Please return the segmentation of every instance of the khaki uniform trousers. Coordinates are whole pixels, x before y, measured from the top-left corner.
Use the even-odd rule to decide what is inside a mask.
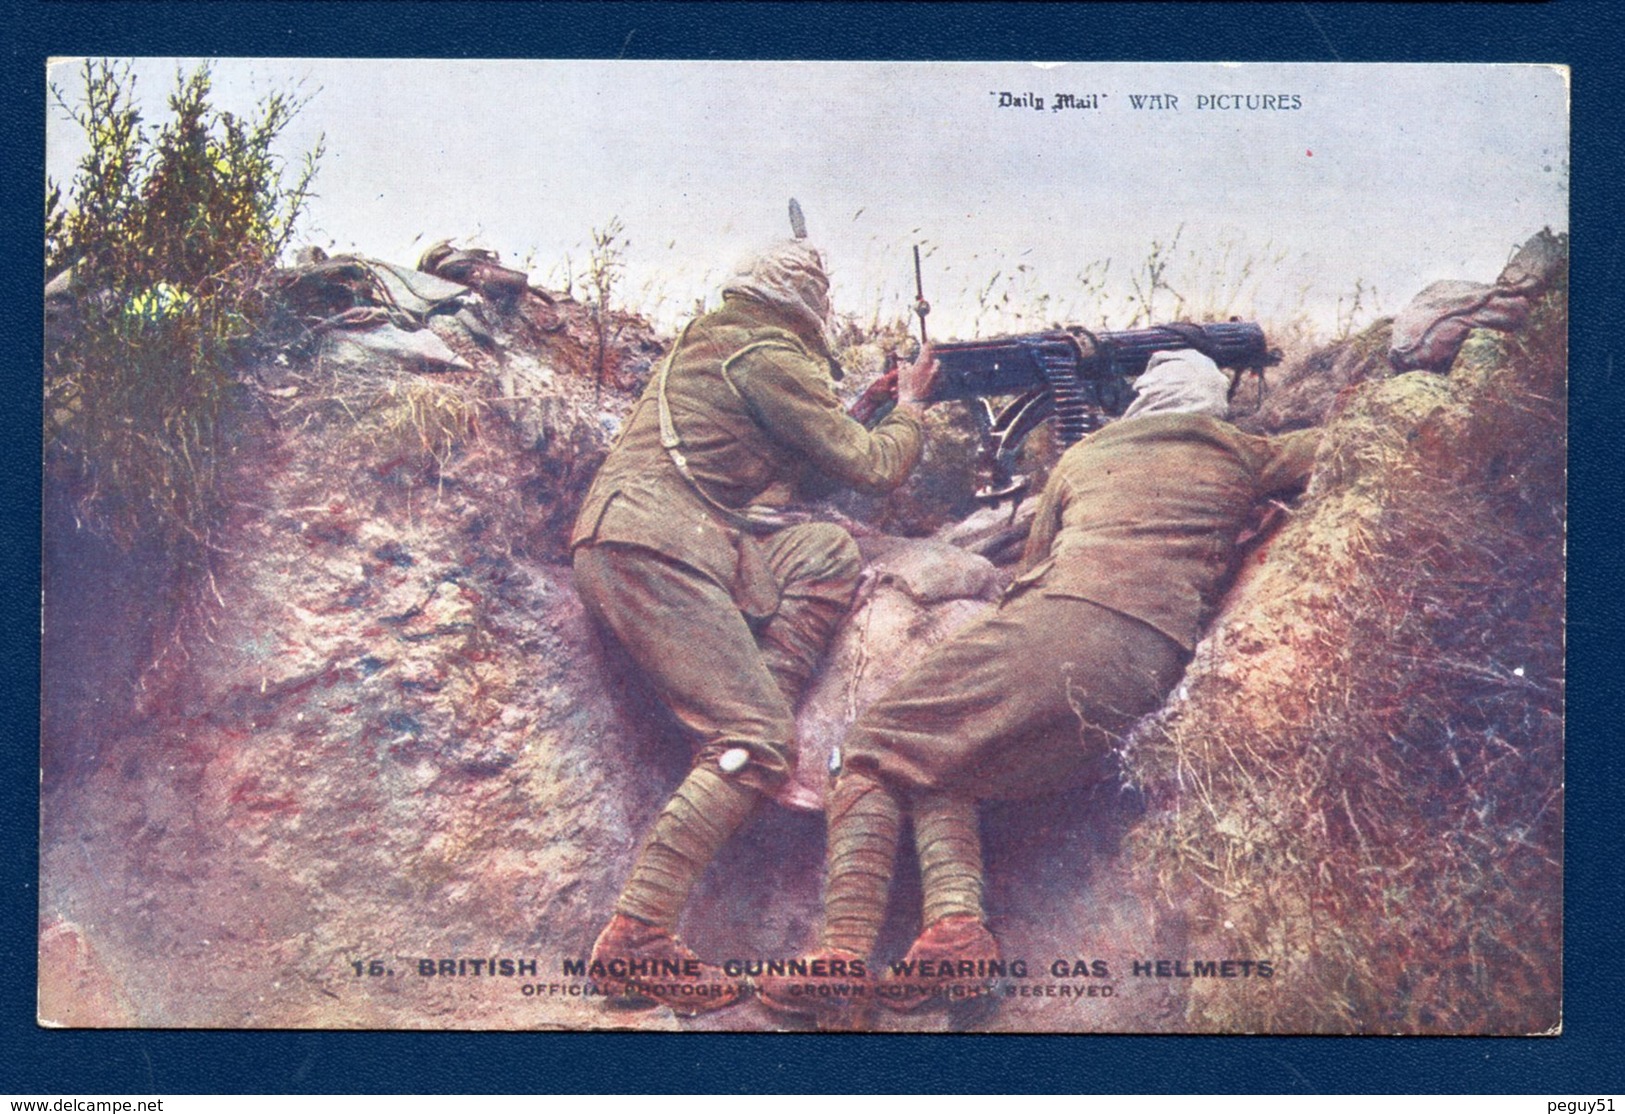
[[[574,555],[576,586],[591,615],[621,643],[694,742],[696,764],[716,761],[725,751],[743,746],[750,760],[734,779],[770,796],[791,771],[795,756],[793,711],[839,622],[850,608],[862,564],[857,546],[846,531],[830,523],[805,523],[762,537],[742,537],[739,583],[726,586],[682,562],[639,546],[609,542],[579,546]]]
[[[1147,624],[1086,600],[1048,594],[1036,585],[1020,588],[993,613],[937,647],[859,717],[845,745],[845,769],[875,777],[911,795],[939,791],[980,799],[1021,798],[1073,787],[1085,780],[1134,719],[1156,709],[1179,679],[1190,655],[1175,641]]]

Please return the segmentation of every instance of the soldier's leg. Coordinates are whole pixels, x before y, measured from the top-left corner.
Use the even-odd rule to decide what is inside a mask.
[[[846,992],[822,997],[805,991],[817,981],[802,975],[764,975],[755,981],[763,1005],[789,1013],[817,1016],[821,1028],[860,1028],[872,1003],[875,983],[870,972],[854,973],[852,961],[868,962],[882,925],[900,838],[902,807],[899,798],[881,782],[861,774],[842,774],[830,788],[825,805],[828,828],[823,928],[818,948],[804,959],[812,971],[821,961]]]
[[[1080,601],[1045,599],[1028,590],[1008,600],[992,613],[973,621],[953,637],[930,650],[899,682],[862,712],[842,748],[846,768],[879,777],[914,800],[934,794],[957,794],[974,799],[1004,795],[1011,781],[1019,779],[1035,756],[1029,747],[1016,745],[1049,727],[1077,722],[1069,701],[1068,682],[1072,667],[1061,630],[1070,618],[1066,606]],[[1039,779],[1032,788],[1040,791],[1051,786]]]
[[[616,904],[616,910],[649,924],[674,931],[692,890],[723,845],[751,815],[761,797],[755,791],[728,779],[722,771],[708,763],[693,767],[656,818]]]
[[[888,693],[860,716],[847,740],[845,769],[832,788],[826,807],[828,834],[824,945],[868,958],[885,917],[903,801],[913,809],[922,803],[933,895],[946,907],[980,914],[980,850],[971,795],[951,783],[965,754],[973,759],[983,751],[982,740],[955,740],[954,734],[973,730],[984,736],[1018,724],[1019,717],[999,713],[1004,703],[1019,704],[1031,686],[1031,662],[1024,670],[1011,661],[1012,632],[1021,626],[980,621],[961,636],[936,647]]]
[[[843,774],[832,786],[826,803],[827,837],[824,919],[821,947],[868,959],[882,926],[900,837],[902,810],[898,797],[881,782],[861,774]]]
[[[727,592],[691,568],[632,547],[602,545],[578,549],[575,562],[577,587],[591,614],[620,641],[697,744],[696,764],[657,817],[617,903],[617,915],[601,937],[594,955],[677,948],[676,959],[688,954],[672,934],[691,891],[721,846],[748,818],[763,795],[770,795],[788,773],[793,726],[788,705],[762,662],[752,634]],[[639,925],[664,932],[651,944]]]
[[[727,779],[771,795],[791,769],[794,723],[789,706],[764,663],[754,635],[727,589],[684,564],[636,547],[602,544],[578,549],[575,556],[576,587],[594,620],[612,633],[651,682],[662,702],[671,710],[696,748],[696,764],[715,766],[728,752],[743,750],[744,762]]]
[[[986,984],[1000,956],[998,945],[987,926],[983,898],[983,867],[977,802],[962,793],[928,792],[916,795],[910,803],[922,888],[922,930],[899,965],[903,974],[888,976],[881,988],[883,1005],[905,1013],[923,1006],[986,1006]],[[970,976],[945,979],[941,973],[945,966],[956,973],[966,961],[972,964]]]
[[[926,794],[913,800],[912,811],[926,901],[925,930],[905,958],[909,971],[918,971],[922,961],[932,967],[917,978],[860,979],[866,994],[881,994],[881,1003],[900,1011],[931,1003],[965,1002],[981,993],[980,978],[948,983],[937,977],[940,963],[998,960],[998,945],[986,928],[981,911],[981,844],[975,800],[952,794]],[[845,773],[836,780],[823,807],[829,828],[824,879],[824,928],[812,960],[870,960],[884,920],[902,824],[903,801],[886,784],[858,773]],[[793,994],[798,978],[758,979],[763,1003],[789,1012],[822,1013],[825,1025],[853,1026],[863,1015],[863,1000],[819,1000]]]
[[[869,959],[886,913],[903,804],[924,806],[925,836],[929,842],[931,892],[942,905],[974,913],[970,923],[996,955],[981,918],[981,862],[971,792],[957,785],[966,766],[980,761],[1001,735],[1039,717],[1069,714],[1063,684],[1034,695],[1043,672],[1027,652],[1022,639],[1033,623],[994,614],[932,650],[884,696],[860,716],[846,742],[846,768],[832,788],[825,806],[828,826],[822,949]],[[925,1000],[926,984],[886,987],[885,1004],[911,1008]],[[767,1004],[792,1008],[769,982],[762,987]]]
[[[982,856],[977,803],[966,795],[929,792],[918,797],[911,806],[922,887],[922,924],[928,927],[944,917],[965,916],[980,921],[984,918]]]
[[[1120,631],[1121,623],[1141,629],[1172,665],[1182,660],[1178,647],[1150,629],[1086,602],[1027,591],[1007,599],[1000,609],[931,652],[900,682],[861,716],[845,746],[848,769],[873,774],[906,795],[915,824],[923,887],[922,931],[904,962],[939,964],[998,960],[998,946],[986,926],[982,898],[982,861],[974,800],[979,797],[1024,796],[1066,787],[1110,737],[1100,731],[1085,732],[1082,716],[1111,731],[1152,706],[1178,671],[1139,684],[1144,662],[1134,647],[1137,631]],[[936,1000],[947,987],[938,980],[904,978],[882,987],[884,1004],[905,1009]]]
[[[862,713],[843,747],[847,768],[871,773],[911,796],[948,791],[980,799],[1024,797],[1071,787],[1135,717],[1155,709],[1178,678],[1188,655],[1174,642],[1147,625],[1087,601],[1027,590],[1005,600],[992,615],[976,620],[955,637],[933,649],[900,682]]]
[[[761,542],[768,569],[780,587],[778,608],[757,633],[764,663],[793,707],[802,695],[835,630],[850,608],[863,563],[856,544],[846,530],[831,523],[809,523],[776,532]]]

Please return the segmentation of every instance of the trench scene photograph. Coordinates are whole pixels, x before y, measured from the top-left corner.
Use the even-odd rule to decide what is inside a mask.
[[[1569,72],[1546,65],[847,63],[62,58],[47,67],[38,1023],[51,1027],[176,1028],[1557,1035],[1562,1021]]]

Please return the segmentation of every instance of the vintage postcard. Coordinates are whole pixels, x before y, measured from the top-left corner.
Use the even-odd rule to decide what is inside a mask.
[[[39,1023],[75,1027],[1533,1035],[1561,1031],[1569,72],[1552,65],[849,63],[60,58],[48,66]]]

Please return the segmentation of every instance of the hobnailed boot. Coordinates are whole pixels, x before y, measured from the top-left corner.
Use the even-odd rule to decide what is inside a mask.
[[[739,1003],[738,980],[728,977],[719,966],[703,963],[673,932],[616,912],[595,941],[588,970],[601,963],[608,975],[594,980],[614,1008],[645,1009],[664,1004],[680,1016],[692,1016],[725,1008]]]
[[[995,938],[978,917],[957,913],[938,919],[919,935],[902,961],[892,966],[894,971],[905,968],[910,974],[887,974],[880,984],[880,1002],[896,1012],[909,1012],[924,1006],[969,1006],[989,997],[990,964],[998,964],[1001,955]]]
[[[874,999],[875,984],[862,957],[844,950],[826,947],[790,962],[807,967],[805,974],[763,975],[753,978],[758,998],[764,1006],[781,1013],[815,1019],[821,1031],[850,1031],[862,1027],[869,1017]]]

